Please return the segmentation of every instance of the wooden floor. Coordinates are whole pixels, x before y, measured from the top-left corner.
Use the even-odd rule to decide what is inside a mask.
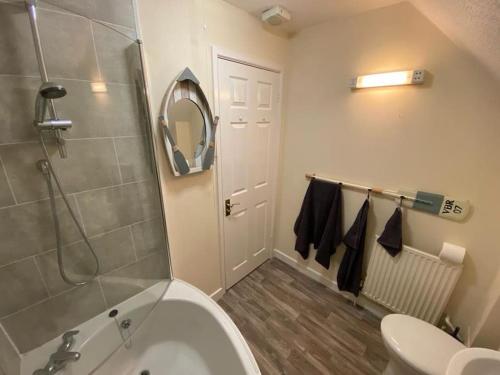
[[[273,259],[264,264],[229,290],[219,302],[226,312],[230,315],[245,337],[260,367],[262,374],[298,374],[303,375],[326,374],[381,374],[387,362],[387,354],[380,337],[379,320],[363,309],[354,307],[352,303],[320,284],[303,275],[279,260]]]

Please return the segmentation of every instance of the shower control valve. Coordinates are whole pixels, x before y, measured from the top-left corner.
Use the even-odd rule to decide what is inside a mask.
[[[35,122],[35,126],[41,130],[66,130],[72,127],[72,122],[71,120],[49,119],[50,120],[45,120],[41,122]]]

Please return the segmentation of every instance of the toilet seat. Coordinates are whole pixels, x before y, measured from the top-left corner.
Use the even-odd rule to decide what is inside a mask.
[[[465,348],[465,346],[443,331],[432,325],[424,321],[410,316],[399,314],[392,314],[383,318],[381,325],[381,332],[388,349],[397,354],[401,360],[418,372],[431,375],[440,375],[445,374],[447,366],[455,353]]]

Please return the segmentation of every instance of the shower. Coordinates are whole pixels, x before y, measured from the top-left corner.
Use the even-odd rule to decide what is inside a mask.
[[[46,116],[46,111],[48,107],[48,100],[61,98],[65,96],[67,93],[66,89],[61,85],[51,82],[47,82],[42,84],[40,88],[36,99],[35,110],[35,118],[38,123],[42,123]]]
[[[35,105],[35,117],[34,126],[38,132],[40,144],[44,158],[37,162],[37,166],[43,175],[47,185],[48,190],[56,240],[56,250],[59,272],[63,280],[70,285],[77,286],[86,285],[99,274],[99,261],[95,251],[72,208],[52,164],[45,140],[46,133],[52,133],[55,137],[61,158],[67,158],[66,145],[61,132],[72,127],[72,121],[58,118],[54,103],[55,99],[63,98],[67,93],[66,89],[62,85],[49,81],[42,50],[37,20],[36,5],[36,0],[26,0],[26,5],[30,21],[35,49],[42,82],[37,95]],[[66,272],[63,260],[63,247],[61,229],[56,203],[56,194],[54,190],[54,184],[57,189],[70,215],[95,262],[95,269],[92,275],[85,280],[73,280]]]

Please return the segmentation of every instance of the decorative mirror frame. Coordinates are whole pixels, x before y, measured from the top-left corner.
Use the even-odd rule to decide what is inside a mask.
[[[172,172],[175,176],[179,176],[202,172],[209,169],[213,163],[215,143],[215,132],[218,121],[218,117],[213,118],[210,106],[202,89],[199,81],[188,67],[172,82],[163,99],[159,120],[162,131],[164,143],[170,164]],[[186,99],[192,101],[199,109],[203,118],[204,124],[204,129],[202,143],[203,148],[200,154],[196,159],[196,166],[190,166],[173,138],[169,129],[170,121],[168,117],[169,108],[171,108],[178,102]]]

